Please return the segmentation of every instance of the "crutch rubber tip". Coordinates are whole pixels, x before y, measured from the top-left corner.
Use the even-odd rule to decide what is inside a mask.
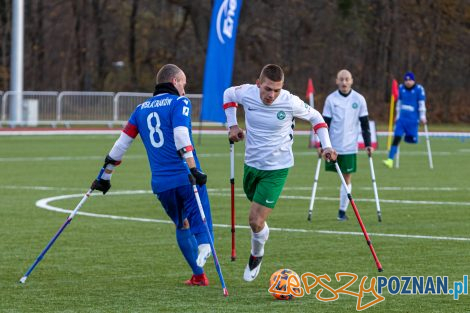
[[[236,260],[236,256],[232,256],[231,259],[231,261],[235,261]]]
[[[229,293],[228,295],[228,290],[225,288],[223,289],[224,297],[228,297]]]
[[[383,268],[379,268],[378,270],[379,272],[383,272]]]
[[[27,276],[23,276],[19,281],[19,283],[24,284],[26,282]]]

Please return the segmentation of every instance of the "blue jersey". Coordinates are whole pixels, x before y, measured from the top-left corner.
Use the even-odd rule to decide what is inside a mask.
[[[410,89],[406,88],[403,84],[400,84],[399,89],[399,95],[398,99],[400,102],[400,112],[399,119],[404,120],[411,122],[419,122],[419,101],[425,101],[425,92],[424,88],[420,85],[416,84]]]
[[[139,133],[147,152],[150,167],[152,175],[151,185],[154,193],[161,192],[181,186],[190,184],[186,167],[178,154],[175,144],[174,137],[174,127],[183,126],[188,128],[192,145],[191,118],[191,101],[186,97],[163,93],[150,98],[143,103],[137,106],[130,118],[124,132],[134,138]],[[197,166],[199,169],[199,163],[196,155],[196,151],[193,151],[194,158]]]

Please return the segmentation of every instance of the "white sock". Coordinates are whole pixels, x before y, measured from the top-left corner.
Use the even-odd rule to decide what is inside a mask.
[[[260,232],[256,233],[252,232],[251,247],[252,245],[251,254],[256,257],[260,257],[264,255],[264,247],[265,243],[268,239],[269,235],[269,228],[267,224],[265,222],[265,226]]]
[[[211,251],[210,244],[201,244],[199,245],[198,246],[198,256],[196,262],[199,267],[203,267],[205,265],[207,258],[211,255]]]
[[[343,185],[342,185],[340,189],[340,205],[339,210],[346,212],[347,209],[349,204],[349,200],[347,196],[347,192]],[[352,184],[349,184],[348,186],[350,193],[352,189]]]

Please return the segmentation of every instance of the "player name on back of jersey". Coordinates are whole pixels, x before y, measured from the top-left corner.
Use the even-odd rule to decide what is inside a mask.
[[[160,99],[149,101],[142,103],[140,108],[143,109],[152,108],[157,107],[168,106],[171,104],[172,98],[163,98],[165,99]]]

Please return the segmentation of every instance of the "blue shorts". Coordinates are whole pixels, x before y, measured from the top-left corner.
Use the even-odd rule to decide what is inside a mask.
[[[407,121],[399,119],[396,122],[395,127],[394,136],[399,137],[403,137],[401,136],[405,135],[404,141],[408,143],[418,143],[418,131],[419,123],[414,121]]]
[[[175,224],[177,228],[182,229],[184,220],[187,219],[189,223],[192,234],[196,234],[206,232],[199,210],[192,185],[185,185],[158,193],[157,196],[167,214]],[[212,223],[210,207],[206,186],[204,184],[203,187],[197,186],[198,191],[208,226],[211,233],[212,233]]]

